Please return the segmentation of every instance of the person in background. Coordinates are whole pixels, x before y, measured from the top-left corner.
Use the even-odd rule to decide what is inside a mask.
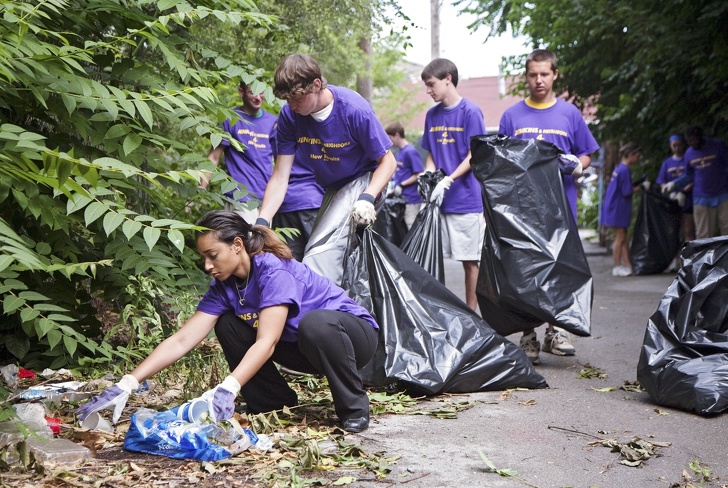
[[[629,254],[629,244],[627,236],[628,229],[631,223],[632,205],[632,198],[634,191],[641,187],[632,183],[630,167],[638,162],[642,154],[640,146],[634,142],[629,142],[621,148],[620,153],[621,162],[616,166],[612,174],[606,190],[602,212],[601,221],[603,225],[613,228],[615,235],[612,252],[614,265],[612,276],[622,277],[631,276],[632,270]]]
[[[232,179],[244,186],[247,190],[248,194],[239,199],[246,209],[238,210],[247,222],[254,222],[258,215],[258,205],[273,170],[273,154],[272,143],[275,137],[276,125],[276,116],[262,109],[264,98],[263,94],[254,94],[250,85],[240,81],[238,92],[243,104],[233,109],[239,117],[238,121],[226,120],[222,125],[223,129],[242,146],[242,150],[237,149],[224,139],[221,144],[211,150],[207,156],[210,161],[219,166],[223,153],[226,170]],[[209,181],[206,177],[199,183],[204,189],[208,186]],[[233,198],[233,191],[226,196]]]
[[[174,363],[197,345],[214,329],[230,368],[230,374],[218,385],[201,396],[207,401],[211,420],[215,423],[233,416],[237,396],[241,391],[250,413],[267,412],[297,405],[297,395],[280,373],[274,363],[302,372],[324,374],[328,381],[340,427],[347,432],[361,432],[369,426],[369,400],[358,371],[372,359],[378,343],[378,325],[367,311],[348,296],[344,290],[293,258],[289,248],[267,226],[250,226],[237,212],[219,210],[207,213],[196,225],[207,229],[195,233],[197,251],[204,259],[204,269],[214,279],[192,317],[176,332],[157,346],[130,374],[79,408],[76,413],[80,421],[99,410],[114,409],[113,423],[117,422],[131,391],[137,389],[140,383]]]
[[[425,171],[443,170],[446,175],[433,190],[430,200],[441,207],[443,257],[462,262],[465,282],[465,302],[473,311],[478,308],[476,288],[485,229],[485,223],[480,185],[473,174],[470,165],[470,139],[475,136],[485,134],[484,116],[481,110],[472,102],[460,96],[457,89],[458,79],[458,69],[452,61],[440,57],[429,63],[420,74],[428,93],[436,103],[426,114],[424,133],[421,144],[428,153],[425,164]]]
[[[677,179],[685,174],[687,165],[684,157],[687,146],[684,136],[681,134],[672,134],[669,139],[669,144],[672,155],[666,159],[662,163],[657,177],[655,181],[661,188],[666,184]],[[692,185],[687,185],[684,191],[674,191],[669,194],[670,198],[675,201],[682,208],[681,227],[683,243],[695,239],[695,225],[693,217],[692,192]],[[668,271],[676,271],[679,267],[679,252],[669,266]]]
[[[397,196],[401,195],[406,198],[407,202],[405,207],[404,220],[408,230],[411,228],[420,209],[422,202],[422,198],[418,191],[418,185],[417,178],[424,169],[422,161],[417,150],[405,137],[405,130],[400,122],[395,122],[385,126],[385,131],[394,145],[398,150],[396,155],[397,167],[394,176],[394,182],[395,186],[393,192]]]
[[[273,173],[266,187],[257,223],[267,226],[280,208],[287,191],[294,161],[309,168],[315,176],[317,182],[326,192],[302,261],[316,271],[340,285],[343,274],[344,257],[349,239],[349,221],[362,226],[371,225],[376,218],[375,201],[383,202],[382,190],[386,187],[396,168],[396,161],[390,150],[392,144],[376,117],[370,104],[358,94],[346,88],[328,85],[317,62],[310,56],[303,54],[291,54],[278,65],[274,75],[274,92],[277,97],[287,101],[279,114],[277,137],[277,155]]]
[[[574,168],[570,171],[561,173],[564,191],[568,200],[575,223],[577,222],[577,193],[575,179],[582,171],[590,165],[592,153],[599,149],[599,145],[593,137],[580,112],[574,105],[557,97],[553,89],[553,85],[559,75],[557,57],[550,50],[536,49],[527,56],[525,76],[529,94],[527,98],[508,108],[501,117],[498,133],[520,139],[538,139],[553,143],[564,152],[565,167]],[[519,345],[534,364],[540,364],[539,352],[542,348],[546,352],[561,356],[574,355],[575,349],[567,333],[548,324],[542,347],[538,340],[535,329],[524,331]]]
[[[714,138],[705,138],[702,127],[694,125],[685,130],[685,138],[689,148],[685,151],[686,174],[662,186],[663,193],[684,192],[692,183],[693,203],[693,214],[695,225],[695,234],[698,239],[713,237],[717,235],[728,235],[728,147],[722,140]]]

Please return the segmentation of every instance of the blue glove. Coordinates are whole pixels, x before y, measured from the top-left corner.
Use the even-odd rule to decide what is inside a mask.
[[[113,425],[117,423],[132,391],[139,387],[139,383],[134,376],[127,374],[117,383],[100,394],[94,397],[85,404],[76,410],[76,415],[81,422],[93,413],[112,408],[114,409],[112,420]]]
[[[241,388],[240,384],[233,376],[228,375],[222,383],[213,389],[203,394],[201,398],[208,402],[208,407],[211,419],[214,423],[231,418],[234,414],[235,400]]]

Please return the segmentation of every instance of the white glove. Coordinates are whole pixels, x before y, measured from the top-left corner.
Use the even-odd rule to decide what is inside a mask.
[[[453,182],[452,178],[446,175],[434,188],[430,198],[430,202],[436,203],[436,205],[440,206],[443,200],[445,191],[449,189],[449,188]]]
[[[649,191],[651,184],[649,180],[645,180],[641,185],[642,187],[645,191]]]
[[[400,196],[402,193],[402,186],[398,185],[394,187],[393,194],[395,196]]]
[[[572,154],[559,154],[559,167],[562,172],[566,174],[569,174],[576,178],[582,175],[583,171],[583,167],[581,162],[578,157]]]
[[[363,193],[355,203],[352,210],[351,215],[354,222],[357,226],[366,226],[370,225],[375,221],[376,215],[376,211],[373,202],[374,198],[370,195]]]
[[[234,414],[235,400],[241,388],[240,384],[232,375],[228,375],[218,386],[204,393],[200,398],[207,401],[211,421],[214,423],[231,418]]]
[[[673,182],[669,182],[662,185],[661,190],[663,194],[667,194],[672,192],[675,188],[675,183]]]
[[[671,192],[669,196],[671,200],[674,200],[680,207],[684,207],[684,206],[686,202],[686,195],[682,192]]]
[[[123,376],[120,381],[100,394],[94,397],[85,404],[77,409],[76,414],[80,421],[82,421],[92,414],[102,410],[113,409],[112,424],[117,423],[132,391],[139,388],[139,381],[133,376],[129,374]]]

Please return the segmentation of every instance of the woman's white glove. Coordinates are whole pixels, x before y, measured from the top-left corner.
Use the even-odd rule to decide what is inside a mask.
[[[430,198],[430,202],[434,202],[437,206],[441,205],[443,200],[445,191],[448,190],[453,182],[453,178],[446,176],[441,180],[439,181],[433,190]]]
[[[234,415],[235,400],[241,388],[240,384],[232,375],[228,375],[219,385],[203,394],[200,398],[207,401],[209,414],[212,422],[216,423],[230,418]]]
[[[100,394],[94,397],[76,410],[76,415],[81,422],[90,415],[99,411],[113,408],[112,424],[117,423],[132,391],[139,388],[139,381],[133,376],[129,374],[123,376],[120,381]]]

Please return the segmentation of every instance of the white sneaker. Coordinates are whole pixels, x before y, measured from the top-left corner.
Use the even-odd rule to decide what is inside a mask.
[[[624,277],[629,276],[632,274],[632,269],[625,266],[619,265],[621,266],[617,266],[612,269],[612,276],[620,277]]]
[[[575,354],[575,348],[571,343],[567,334],[559,330],[555,329],[552,331],[545,334],[542,350],[560,356],[571,356]]]

